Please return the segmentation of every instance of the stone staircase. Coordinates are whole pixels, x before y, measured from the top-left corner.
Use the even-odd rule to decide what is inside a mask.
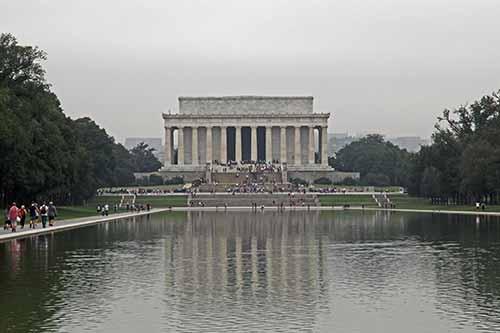
[[[386,208],[391,206],[391,202],[388,196],[384,193],[379,193],[381,194],[373,194],[372,196],[375,201],[379,207],[384,207]]]
[[[259,207],[263,205],[266,207],[279,206],[282,204],[287,207],[294,206],[319,206],[319,200],[315,194],[308,193],[304,194],[300,193],[296,193],[293,195],[289,195],[285,193],[274,194],[264,193],[246,193],[224,194],[219,193],[215,194],[197,194],[194,196],[190,196],[188,200],[188,205],[195,207],[203,206],[208,207],[223,207],[227,204],[228,207],[251,207],[253,202]]]

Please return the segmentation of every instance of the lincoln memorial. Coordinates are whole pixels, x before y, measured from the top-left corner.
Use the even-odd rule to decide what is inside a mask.
[[[321,177],[331,177],[333,169],[328,166],[328,139],[327,132],[330,113],[326,112],[317,113],[313,111],[313,96],[225,96],[223,97],[179,97],[178,113],[163,114],[165,137],[164,167],[160,170],[167,178],[180,173],[188,179],[194,178],[217,166],[232,163],[265,162],[280,165],[287,171],[289,176],[295,173],[302,178]]]

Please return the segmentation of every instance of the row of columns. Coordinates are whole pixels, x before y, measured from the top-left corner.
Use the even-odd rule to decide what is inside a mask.
[[[328,165],[327,156],[328,148],[327,127],[321,127],[320,136],[320,143],[321,165]],[[171,148],[172,144],[172,128],[166,126],[165,131],[165,164],[168,165],[172,164]],[[292,164],[301,165],[301,126],[296,126],[294,138],[295,159]],[[265,157],[266,161],[272,161],[272,127],[266,125],[265,130]],[[308,127],[308,164],[315,164],[314,132],[314,127]],[[220,160],[223,164],[227,162],[227,127],[221,126]],[[199,165],[198,154],[198,127],[190,127],[192,130],[192,164]],[[283,163],[287,162],[286,127],[280,127],[280,161]],[[184,164],[184,127],[178,127],[178,164]],[[241,126],[235,126],[235,155],[237,161],[242,161]],[[257,160],[257,126],[251,126],[251,160]],[[212,161],[212,127],[206,127],[206,161]]]

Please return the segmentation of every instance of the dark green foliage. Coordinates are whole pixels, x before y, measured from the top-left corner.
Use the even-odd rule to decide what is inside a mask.
[[[295,185],[308,185],[308,182],[305,180],[300,178],[296,178],[290,177],[289,179],[290,183],[294,184]]]
[[[149,176],[149,185],[163,185],[164,183],[163,178],[159,175],[153,174]]]
[[[165,185],[177,185],[184,184],[185,182],[183,178],[178,176],[168,179],[167,178],[164,182]]]
[[[397,185],[406,186],[409,181],[408,175],[411,168],[411,155],[410,153],[387,141],[380,135],[372,134],[350,144],[340,150],[334,159],[330,157],[329,162],[334,168],[340,171],[353,171],[360,172],[360,183],[364,185],[382,186],[391,185]]]
[[[350,177],[348,177],[339,182],[335,184],[338,185],[342,185],[351,186],[355,186],[359,184],[359,182],[357,180]]]
[[[314,180],[314,184],[327,185],[331,185],[332,183],[332,181],[328,178],[324,177],[320,177],[320,178]]]
[[[150,172],[154,172],[161,168],[162,164],[153,154],[154,148],[151,148],[146,144],[142,142],[135,147],[130,151],[131,154],[135,172],[145,173]]]
[[[461,106],[453,111],[445,110],[436,125],[436,129],[432,137],[433,141],[430,146],[423,147],[416,157],[413,166],[410,193],[430,197],[439,197],[459,204],[470,203],[476,200],[483,200],[493,204],[497,203],[500,190],[500,100],[499,93],[493,93],[492,96],[485,96],[469,106]]]
[[[372,186],[387,186],[392,185],[389,176],[386,175],[382,173],[367,173],[361,180],[361,185]]]
[[[0,155],[0,193],[3,204],[14,199],[26,202],[33,199],[51,199],[60,202],[77,202],[94,195],[98,187],[125,184],[133,180],[132,166],[129,153],[119,145],[91,120],[87,118],[73,120],[65,116],[56,95],[51,92],[44,76],[45,72],[40,62],[46,59],[45,53],[36,47],[18,45],[16,40],[11,34],[0,34]]]

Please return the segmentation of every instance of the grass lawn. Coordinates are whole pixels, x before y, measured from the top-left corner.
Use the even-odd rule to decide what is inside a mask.
[[[321,206],[344,206],[342,205],[359,206],[364,205],[367,207],[376,207],[376,204],[374,200],[371,195],[351,195],[345,194],[347,195],[322,195],[318,196],[320,201]]]
[[[153,208],[163,208],[171,206],[174,207],[183,207],[187,206],[187,196],[183,195],[177,195],[175,196],[137,196],[136,203],[141,204],[147,204],[147,203],[151,204]]]
[[[452,205],[432,205],[429,199],[425,198],[415,197],[411,197],[407,195],[399,195],[397,196],[389,196],[390,200],[396,205],[396,208],[405,209],[437,210],[470,211],[476,211],[475,205],[460,205],[456,206]],[[487,206],[485,211],[500,211],[500,206]]]
[[[58,215],[57,219],[61,220],[94,216],[98,216],[96,209],[97,205],[102,205],[106,204],[110,205],[110,215],[113,214],[113,207],[115,203],[118,204],[121,200],[121,196],[98,196],[86,202],[86,204],[81,206],[62,206],[58,207]],[[170,206],[175,207],[182,207],[187,206],[187,196],[137,196],[136,203],[139,204],[151,204],[153,208],[165,208]],[[120,213],[126,212],[126,210],[122,209],[117,212]]]
[[[92,206],[62,206],[57,208],[58,212],[57,220],[63,220],[77,218],[88,217],[93,216],[97,216],[96,207]],[[110,210],[110,214],[114,213],[112,212],[114,211]]]

